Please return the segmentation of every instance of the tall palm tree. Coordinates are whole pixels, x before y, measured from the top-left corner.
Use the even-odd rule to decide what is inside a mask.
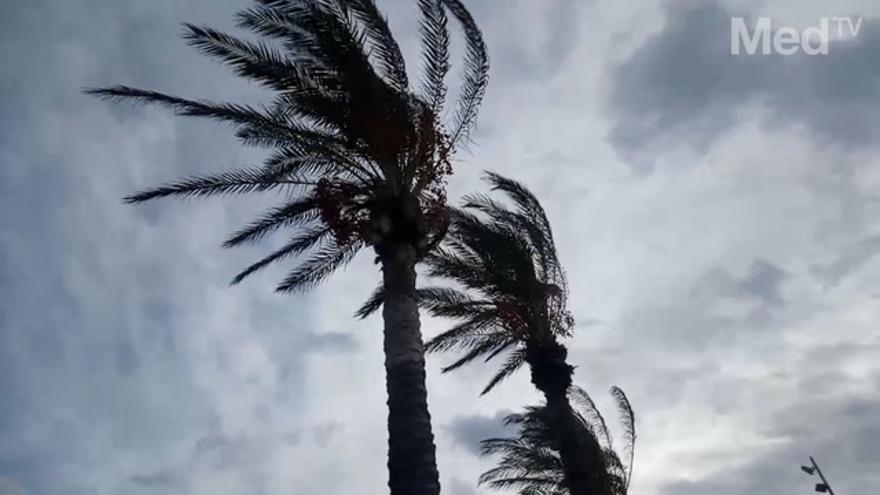
[[[481,442],[482,455],[500,455],[501,459],[496,467],[484,473],[480,478],[480,483],[498,489],[516,489],[520,495],[566,495],[570,493],[566,486],[563,466],[559,454],[559,447],[552,432],[551,417],[546,406],[531,406],[523,413],[508,415],[504,421],[506,425],[518,426],[518,435],[513,438],[492,438]],[[623,459],[615,448],[604,418],[598,410],[589,395],[580,387],[573,387],[570,392],[572,400],[577,404],[576,413],[577,434],[586,438],[590,444],[601,450],[597,455],[603,456],[610,486],[609,492],[615,495],[627,495],[632,473],[635,436],[635,419],[633,410],[624,392],[615,386],[610,390],[620,412],[624,435]]]
[[[467,196],[463,209],[450,209],[451,221],[448,234],[440,248],[426,257],[430,275],[456,281],[464,290],[441,287],[426,288],[418,290],[419,304],[434,315],[457,320],[457,324],[426,343],[428,352],[458,351],[464,354],[442,371],[449,372],[481,357],[488,361],[506,353],[505,362],[483,390],[485,394],[524,365],[529,364],[532,382],[546,399],[548,413],[552,416],[560,443],[560,454],[565,470],[567,482],[573,495],[608,495],[604,469],[589,469],[602,463],[592,455],[593,449],[585,443],[584,437],[575,435],[577,424],[567,394],[572,382],[573,367],[567,363],[567,351],[559,339],[572,335],[573,319],[566,307],[566,279],[558,258],[549,221],[537,198],[521,184],[493,173],[485,176],[493,191],[502,191],[513,203],[512,209],[484,194]],[[381,287],[358,313],[362,316],[378,309],[383,299]]]
[[[233,284],[273,263],[298,257],[304,260],[279,284],[277,291],[287,293],[309,290],[348,262],[363,248],[372,247],[382,268],[384,287],[384,346],[389,415],[389,484],[392,495],[440,493],[425,382],[424,351],[415,294],[415,265],[444,235],[448,221],[445,212],[445,181],[451,170],[451,156],[468,138],[488,81],[488,56],[480,30],[461,0],[420,0],[424,74],[417,88],[411,88],[401,51],[373,0],[256,0],[256,5],[238,13],[238,24],[263,40],[245,40],[205,27],[185,24],[185,38],[191,45],[231,67],[237,75],[257,82],[276,94],[270,106],[256,106],[193,100],[126,86],[87,90],[91,94],[112,100],[125,100],[167,107],[184,116],[206,117],[231,124],[242,143],[273,150],[263,166],[188,178],[129,196],[127,202],[138,203],[162,197],[198,197],[282,191],[285,201],[226,239],[226,248],[254,242],[280,229],[294,230],[288,244],[237,274]],[[445,77],[449,69],[448,14],[462,26],[464,35],[463,82],[456,108],[448,122],[442,120],[446,96]]]

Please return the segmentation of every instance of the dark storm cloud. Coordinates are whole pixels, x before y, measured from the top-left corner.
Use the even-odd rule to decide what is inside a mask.
[[[774,328],[786,319],[798,320],[811,314],[809,308],[802,307],[788,308],[782,292],[791,275],[767,260],[756,259],[743,269],[712,268],[696,278],[682,295],[660,305],[634,308],[627,313],[619,324],[632,342],[662,346],[665,355],[661,361],[670,363],[667,380],[676,383],[694,374],[715,375],[720,371],[715,363],[693,358],[681,363],[679,353],[700,353],[727,348],[745,337],[768,339],[777,334],[762,331]],[[728,302],[737,303],[728,310],[724,305]],[[674,394],[667,398],[674,400]]]
[[[457,417],[446,426],[446,430],[452,437],[454,443],[475,455],[479,455],[480,449],[480,442],[485,439],[509,436],[515,434],[515,428],[504,425],[504,419],[511,411],[505,410],[497,412],[494,416],[473,415]]]
[[[180,475],[168,470],[160,470],[153,473],[142,475],[134,475],[128,479],[133,484],[146,489],[168,489],[177,486],[181,483]]]
[[[350,334],[344,333],[323,333],[321,334],[309,333],[305,339],[305,350],[320,352],[334,353],[349,352],[353,351],[357,349],[357,342]]]
[[[491,0],[473,2],[474,17],[482,21],[493,60],[493,77],[500,77],[513,83],[550,77],[567,63],[576,46],[580,30],[588,22],[587,11],[592,1],[576,0],[545,0],[539,3],[528,0],[510,0],[501,8]]]
[[[709,291],[716,297],[756,299],[763,306],[767,307],[780,305],[784,303],[781,293],[783,284],[788,276],[784,271],[768,261],[759,259],[754,261],[743,276],[738,277],[720,269],[713,270],[702,278],[695,289],[696,292]]]
[[[880,399],[855,398],[828,400],[809,400],[806,394],[805,400],[782,411],[764,428],[775,433],[782,444],[753,457],[744,464],[732,466],[700,481],[677,480],[669,483],[659,492],[665,495],[695,495],[700,494],[725,495],[739,495],[745,493],[809,493],[818,478],[805,475],[798,467],[804,464],[809,465],[809,455],[816,457],[826,475],[837,493],[857,493],[860,487],[876,486],[880,479],[880,428]]]
[[[245,455],[246,443],[247,441],[243,435],[232,436],[216,429],[198,439],[194,446],[193,455],[197,461],[206,463],[216,470],[226,470],[242,462],[242,456]]]
[[[666,10],[666,23],[662,31],[649,36],[631,56],[613,70],[609,108],[613,125],[609,139],[622,156],[638,161],[648,152],[663,146],[685,141],[701,152],[741,117],[736,113],[756,103],[766,104],[770,116],[765,124],[775,126],[804,125],[817,141],[830,145],[870,146],[880,134],[880,114],[875,110],[880,101],[880,19],[866,19],[858,36],[853,39],[831,41],[828,55],[810,56],[800,52],[793,56],[731,55],[731,16],[743,16],[750,27],[754,26],[754,17],[728,10],[714,0],[702,2],[670,2]]]
[[[815,277],[823,283],[826,288],[834,287],[850,274],[856,271],[870,261],[880,253],[880,235],[869,237],[842,250],[837,259],[829,263],[817,263],[811,266],[811,271]]]

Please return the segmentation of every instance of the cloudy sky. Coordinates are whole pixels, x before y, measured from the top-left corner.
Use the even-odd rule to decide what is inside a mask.
[[[493,56],[492,79],[472,151],[460,157],[451,197],[477,189],[480,170],[491,169],[523,180],[545,201],[571,282],[571,305],[579,324],[570,345],[578,381],[613,419],[607,388],[617,384],[627,392],[637,412],[639,433],[633,495],[770,495],[810,493],[813,482],[797,468],[814,454],[840,495],[866,495],[880,488],[880,160],[880,6],[873,0],[658,1],[654,0],[469,0]],[[194,97],[259,102],[267,95],[185,46],[178,36],[183,20],[230,28],[232,15],[248,0],[11,0],[0,7],[0,467],[1,495],[385,493],[385,413],[380,320],[354,321],[350,316],[378,279],[369,255],[305,298],[273,294],[282,266],[231,289],[227,283],[237,270],[272,246],[228,251],[218,247],[224,236],[272,201],[273,197],[123,206],[121,196],[183,175],[252,163],[262,155],[238,146],[225,126],[175,118],[161,111],[108,105],[81,95],[81,87],[126,83]],[[442,355],[429,361],[429,392],[445,494],[475,495],[475,478],[491,463],[474,456],[478,439],[499,433],[498,416],[538,400],[524,372],[483,399],[477,395],[493,368],[480,366],[441,376]],[[827,56],[731,56],[729,18],[770,16],[774,26],[805,28],[831,16],[864,17],[858,36],[832,32]],[[381,4],[406,51],[412,73],[418,69],[417,14],[412,0],[382,0]],[[424,333],[434,335],[444,323],[427,320]]]

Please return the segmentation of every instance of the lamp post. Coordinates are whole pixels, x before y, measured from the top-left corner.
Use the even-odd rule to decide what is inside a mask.
[[[835,495],[830,485],[825,478],[818,465],[812,456],[810,456],[812,467],[805,466],[801,466],[801,470],[810,476],[818,474],[822,482],[815,485],[815,492],[826,493],[830,495]]]

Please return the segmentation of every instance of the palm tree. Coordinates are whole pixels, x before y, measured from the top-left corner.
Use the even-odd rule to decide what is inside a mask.
[[[420,0],[424,74],[418,88],[411,89],[401,51],[373,0],[256,0],[256,5],[238,13],[238,24],[263,40],[245,40],[205,27],[184,25],[187,42],[231,67],[237,75],[253,80],[276,93],[268,107],[187,99],[124,85],[86,91],[109,100],[124,100],[167,107],[184,116],[204,117],[232,124],[243,144],[268,148],[273,151],[263,166],[188,178],[129,196],[129,204],[165,197],[199,197],[282,191],[285,201],[229,237],[223,246],[231,247],[254,242],[283,228],[294,230],[288,244],[237,274],[233,284],[269,265],[296,257],[304,260],[279,284],[277,291],[287,293],[309,290],[346,264],[362,249],[372,246],[382,267],[384,287],[384,346],[389,415],[389,484],[392,494],[439,494],[439,485],[425,383],[424,352],[415,293],[415,265],[444,235],[448,221],[445,212],[445,182],[451,171],[451,156],[468,138],[488,81],[488,56],[480,30],[461,0]],[[464,78],[456,108],[448,122],[443,122],[449,56],[448,14],[462,26],[464,35]]]
[[[523,413],[509,415],[505,419],[505,424],[518,426],[518,435],[514,438],[495,438],[481,441],[482,455],[501,455],[498,466],[484,473],[480,478],[480,483],[498,489],[517,489],[520,495],[566,495],[571,492],[567,490],[563,465],[559,455],[559,448],[552,433],[552,420],[546,406],[531,406]],[[609,493],[616,495],[627,495],[632,473],[635,436],[635,420],[632,408],[624,392],[616,387],[612,387],[611,392],[620,413],[624,434],[623,460],[615,448],[603,417],[588,394],[580,387],[573,387],[570,392],[572,400],[579,406],[576,411],[577,434],[586,438],[588,444],[595,446],[602,451],[596,454],[603,456],[610,485]]]
[[[567,350],[558,340],[571,335],[574,320],[566,308],[566,278],[557,256],[550,224],[537,198],[521,184],[493,173],[488,173],[486,178],[492,190],[504,192],[514,204],[512,209],[483,194],[467,196],[463,209],[450,209],[451,221],[448,234],[440,248],[426,257],[430,275],[456,281],[464,290],[441,287],[426,288],[418,290],[419,304],[434,315],[457,320],[457,324],[426,343],[428,352],[457,351],[464,353],[459,359],[442,370],[447,373],[479,358],[489,361],[502,354],[508,356],[500,369],[483,390],[485,394],[524,365],[529,364],[532,382],[547,400],[547,411],[554,419],[567,481],[573,495],[608,495],[604,470],[590,471],[590,467],[601,460],[591,458],[591,447],[584,443],[584,438],[576,435],[577,425],[567,394],[572,382],[573,367],[566,362]],[[383,299],[381,287],[359,312],[362,317],[378,309]]]

